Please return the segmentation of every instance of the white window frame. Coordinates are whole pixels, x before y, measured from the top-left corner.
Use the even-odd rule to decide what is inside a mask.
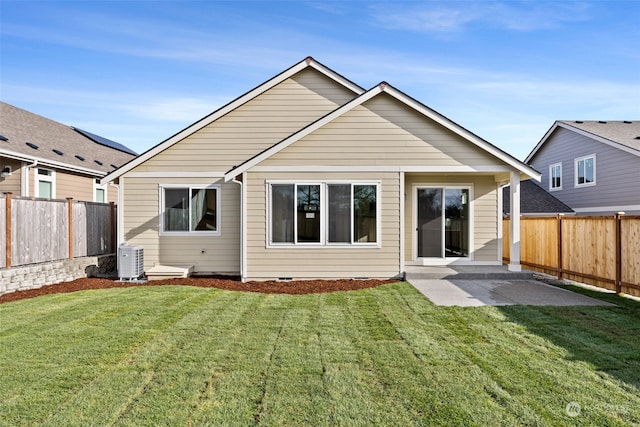
[[[469,204],[469,234],[468,238],[469,254],[467,257],[445,257],[444,244],[442,245],[441,257],[430,257],[422,258],[418,257],[418,239],[416,235],[413,239],[412,256],[413,261],[419,261],[424,265],[431,265],[452,264],[458,262],[469,262],[474,261],[475,255],[475,184],[471,183],[448,183],[444,184],[432,183],[414,183],[412,186],[412,201],[413,205],[412,220],[412,230],[418,230],[418,190],[423,189],[441,189],[445,191],[448,189],[464,189],[468,190]],[[443,214],[442,223],[442,238],[444,243],[444,235],[445,229],[444,224],[445,218]],[[503,221],[499,218],[498,221]]]
[[[221,236],[221,207],[221,185],[191,184],[159,184],[159,235],[164,236]],[[164,225],[165,189],[187,189],[190,196],[192,189],[216,189],[216,231],[211,231],[198,230],[190,231],[164,231]],[[189,215],[191,212],[190,197],[189,198]],[[191,217],[189,220],[189,224],[191,224]]]
[[[51,182],[51,199],[56,199],[56,171],[51,169],[46,168],[34,167],[34,197],[38,198],[41,197],[39,193],[40,193],[39,184],[41,182]],[[43,175],[39,174],[40,169],[41,170],[49,171],[50,175]]]
[[[595,186],[597,181],[596,178],[596,153],[574,159],[574,187],[577,188]],[[586,166],[586,160],[591,158],[593,159],[593,181],[586,183],[578,183],[578,170],[580,162],[585,162]],[[585,177],[586,175],[586,169],[585,171]]]
[[[549,191],[558,191],[563,189],[563,180],[562,163],[557,163],[549,165]],[[559,168],[559,171],[560,185],[556,187],[553,186],[554,181],[553,180],[554,177],[553,172],[555,168]]]
[[[99,183],[99,179],[94,179],[93,182],[94,182],[93,195],[93,200],[94,202],[98,202],[97,197],[97,190],[103,190],[104,192],[104,201],[99,203],[109,203],[108,199],[108,195],[107,184],[101,185]]]
[[[364,180],[334,180],[316,181],[280,180],[266,181],[267,204],[266,227],[266,248],[341,248],[381,248],[381,233],[381,188],[380,181]],[[294,215],[294,242],[273,242],[272,237],[272,185],[294,185],[294,194],[297,194],[297,185],[320,185],[320,242],[297,242],[297,215]],[[375,186],[376,190],[376,242],[354,242],[352,229],[350,235],[351,243],[339,242],[329,242],[329,234],[327,223],[329,216],[328,212],[329,208],[328,203],[328,185],[351,185],[351,209],[350,220],[352,228],[353,226],[353,186],[358,185],[368,185]],[[297,206],[296,202],[293,207]]]

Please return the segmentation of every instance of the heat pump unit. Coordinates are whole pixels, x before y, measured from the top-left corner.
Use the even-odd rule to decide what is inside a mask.
[[[143,248],[138,246],[131,246],[123,244],[119,247],[118,254],[118,275],[121,281],[124,280],[130,280],[128,281],[136,280],[144,274],[144,265]]]

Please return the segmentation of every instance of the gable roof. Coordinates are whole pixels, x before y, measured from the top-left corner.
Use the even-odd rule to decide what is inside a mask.
[[[546,141],[559,127],[572,131],[584,136],[605,144],[635,155],[640,156],[640,120],[630,121],[572,121],[560,120],[555,122],[527,157],[524,162],[530,162]]]
[[[97,138],[101,138],[103,142],[99,143],[71,127],[6,103],[0,101],[0,155],[25,161],[37,161],[43,165],[101,177],[135,157],[135,153],[119,144],[93,134]]]
[[[225,174],[225,181],[230,181],[236,176],[244,172],[299,140],[376,96],[385,93],[451,131],[529,177],[540,181],[540,173],[531,167],[527,165],[439,113],[393,87],[385,82],[381,83],[314,122],[232,169]]]
[[[325,66],[309,56],[291,67],[235,99],[160,143],[145,152],[127,164],[114,171],[102,179],[102,183],[112,181],[122,175],[161,152],[234,110],[303,70],[310,67],[316,70],[350,90],[354,93],[354,96],[362,94],[364,89],[346,78]]]
[[[525,180],[520,182],[521,199],[520,197],[521,214],[528,214],[545,215],[562,213],[567,214],[574,214],[574,210],[537,184],[530,180]],[[509,214],[511,210],[509,184],[503,188],[503,214]]]

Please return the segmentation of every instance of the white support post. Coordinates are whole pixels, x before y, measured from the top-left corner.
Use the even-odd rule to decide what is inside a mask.
[[[520,258],[520,243],[521,239],[520,232],[520,205],[521,201],[520,180],[520,176],[519,172],[511,172],[510,177],[510,252],[508,270],[511,271],[517,272],[521,271]]]

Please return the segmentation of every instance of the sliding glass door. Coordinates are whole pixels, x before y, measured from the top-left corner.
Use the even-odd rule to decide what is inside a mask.
[[[469,188],[443,187],[433,187],[431,188],[418,188],[416,200],[417,217],[417,258],[440,258],[469,257],[469,227],[470,223]]]

